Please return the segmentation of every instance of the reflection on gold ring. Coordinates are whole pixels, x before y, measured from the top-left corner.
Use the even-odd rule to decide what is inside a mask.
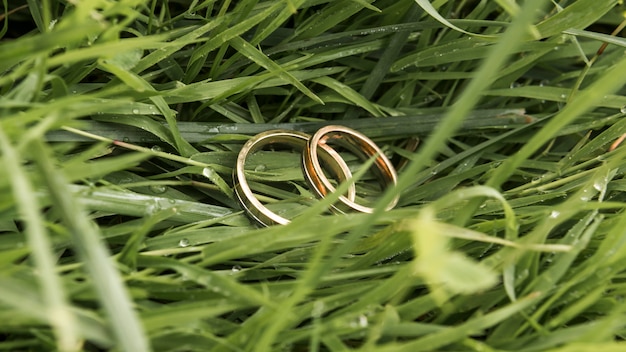
[[[303,150],[311,136],[305,133],[296,131],[280,130],[271,130],[256,135],[246,142],[239,153],[235,167],[233,171],[233,178],[235,195],[247,214],[261,225],[268,226],[276,224],[286,224],[291,221],[278,215],[270,210],[258,200],[252,191],[245,176],[245,164],[248,156],[268,145],[281,145],[298,150]],[[330,147],[322,146],[320,156],[338,182],[349,180],[352,176],[348,166],[338,153]],[[351,185],[344,198],[354,200],[356,192],[354,185]],[[331,209],[338,212],[338,209],[333,205]],[[323,171],[320,165],[320,170],[323,175]]]
[[[303,154],[303,163],[305,178],[312,188],[317,192],[319,196],[323,197],[335,191],[335,189],[328,178],[324,174],[319,159],[318,148],[324,148],[328,147],[328,142],[332,141],[350,151],[360,158],[364,160],[375,157],[374,165],[375,167],[374,171],[381,184],[385,187],[394,186],[397,182],[397,177],[395,169],[389,160],[375,143],[361,133],[345,126],[333,125],[321,127],[307,142]],[[357,203],[355,201],[344,196],[340,196],[339,201],[349,208],[362,212],[369,213],[373,213],[373,208],[368,207]],[[386,209],[388,210],[394,207],[398,201],[398,197],[395,197]]]

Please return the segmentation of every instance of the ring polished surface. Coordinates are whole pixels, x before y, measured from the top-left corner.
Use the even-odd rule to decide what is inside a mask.
[[[268,145],[280,145],[299,150],[304,150],[307,142],[311,136],[303,132],[283,130],[271,130],[256,135],[247,141],[239,152],[235,168],[233,171],[233,179],[235,195],[246,212],[249,216],[262,225],[267,226],[278,224],[284,225],[289,223],[289,220],[278,215],[270,210],[258,200],[252,191],[245,177],[245,164],[248,156]],[[340,182],[350,179],[352,175],[346,163],[335,150],[327,146],[321,149],[320,156],[333,175]],[[355,186],[352,184],[346,195],[348,199],[354,200],[356,195]],[[330,206],[335,211],[339,211],[334,206]],[[321,173],[324,173],[320,166]]]
[[[397,184],[397,175],[395,169],[389,160],[375,143],[361,133],[345,126],[335,125],[330,125],[320,128],[307,142],[303,154],[303,164],[305,177],[310,186],[317,192],[318,196],[323,197],[335,191],[335,189],[328,178],[324,175],[319,158],[318,148],[328,147],[327,143],[332,140],[333,142],[350,151],[363,160],[367,161],[369,158],[376,157],[374,162],[375,170],[375,174],[384,187],[388,187]],[[373,208],[356,203],[353,199],[349,199],[344,196],[340,196],[339,201],[350,208],[365,213],[373,213]],[[394,207],[399,200],[396,196],[386,209],[388,210]]]

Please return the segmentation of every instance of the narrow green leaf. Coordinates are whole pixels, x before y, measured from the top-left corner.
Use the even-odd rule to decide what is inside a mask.
[[[82,206],[76,201],[67,183],[59,172],[52,164],[47,151],[43,145],[39,144],[34,152],[38,168],[48,177],[44,178],[48,190],[57,210],[70,231],[75,249],[81,256],[87,269],[90,273],[93,284],[106,312],[118,346],[129,351],[148,351],[150,348],[142,327],[132,306],[131,300],[118,271],[114,267],[108,251],[100,241],[99,231],[89,220]]]
[[[266,69],[282,79],[288,82],[313,100],[321,104],[325,103],[304,85],[295,77],[285,70],[279,65],[267,57],[266,55],[238,36],[236,36],[229,40],[229,44],[243,55]]]
[[[433,6],[428,0],[414,0],[418,5],[431,16],[439,22],[447,27],[459,32],[469,35],[484,38],[495,38],[494,36],[484,35],[469,32],[458,27],[454,25],[444,18]]]
[[[70,309],[61,281],[56,271],[56,261],[52,252],[52,246],[40,211],[41,207],[36,196],[35,191],[21,165],[16,151],[10,144],[5,132],[0,127],[0,146],[3,152],[2,159],[5,168],[13,171],[9,173],[14,197],[21,215],[22,220],[26,223],[26,234],[36,267],[39,273],[38,278],[44,293],[42,306],[39,310],[43,318],[53,327],[58,340],[57,348],[62,351],[78,351],[80,347],[80,338],[75,315]]]
[[[583,29],[596,21],[612,9],[620,0],[579,0],[574,2],[570,5],[536,25],[537,30],[543,39],[550,36],[559,34],[566,30],[573,29]]]
[[[314,78],[313,81],[317,83],[321,84],[331,89],[345,98],[357,106],[358,106],[369,112],[372,115],[376,117],[380,117],[384,116],[384,114],[379,107],[372,103],[360,94],[351,88],[347,85],[340,82],[332,78],[325,76],[327,77]]]

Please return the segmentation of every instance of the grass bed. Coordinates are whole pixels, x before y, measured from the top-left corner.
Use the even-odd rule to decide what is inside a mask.
[[[0,351],[345,351],[626,351],[626,244],[625,149],[615,142],[626,133],[624,6],[616,0],[541,1],[309,0],[176,1],[172,0],[2,1],[0,7],[0,321]],[[374,214],[329,214],[326,210],[333,197],[317,202],[304,184],[297,154],[275,151],[258,152],[249,162],[253,189],[280,214],[298,214],[289,225],[259,228],[247,218],[233,195],[231,176],[239,148],[252,135],[275,127],[311,132],[329,123],[350,126],[373,138],[401,166],[397,187],[377,192],[377,183],[353,156],[346,156],[363,197],[376,198]],[[416,152],[405,147],[410,138],[421,139]],[[384,207],[399,194],[399,206],[388,212]]]

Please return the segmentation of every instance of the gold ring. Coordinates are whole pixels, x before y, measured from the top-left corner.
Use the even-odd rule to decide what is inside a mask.
[[[289,223],[289,220],[278,215],[270,210],[261,203],[253,193],[245,177],[245,165],[248,155],[260,150],[267,145],[282,145],[296,149],[303,150],[311,136],[303,132],[283,130],[271,130],[256,135],[245,143],[238,155],[235,169],[233,171],[233,179],[235,195],[246,212],[249,216],[262,225],[267,226],[278,224],[284,225]],[[334,177],[336,177],[338,182],[342,182],[350,179],[352,175],[347,165],[341,156],[332,148],[324,146],[320,155],[326,166],[328,166]],[[354,200],[356,195],[355,186],[352,184],[346,194],[347,199]],[[340,211],[332,204],[331,209],[335,211]],[[321,172],[323,173],[320,165]]]
[[[324,174],[318,158],[318,147],[328,147],[327,143],[331,140],[350,151],[363,160],[367,161],[369,158],[376,157],[374,164],[376,167],[374,173],[384,187],[394,186],[397,182],[397,175],[395,169],[389,160],[375,143],[361,133],[344,126],[334,125],[331,125],[320,128],[307,142],[303,154],[303,164],[305,177],[310,186],[317,192],[321,198],[336,190]],[[361,212],[368,213],[372,213],[374,209],[356,203],[353,199],[349,199],[342,195],[339,197],[339,201],[348,207]],[[397,195],[386,208],[388,210],[394,207],[397,203],[399,198]]]

